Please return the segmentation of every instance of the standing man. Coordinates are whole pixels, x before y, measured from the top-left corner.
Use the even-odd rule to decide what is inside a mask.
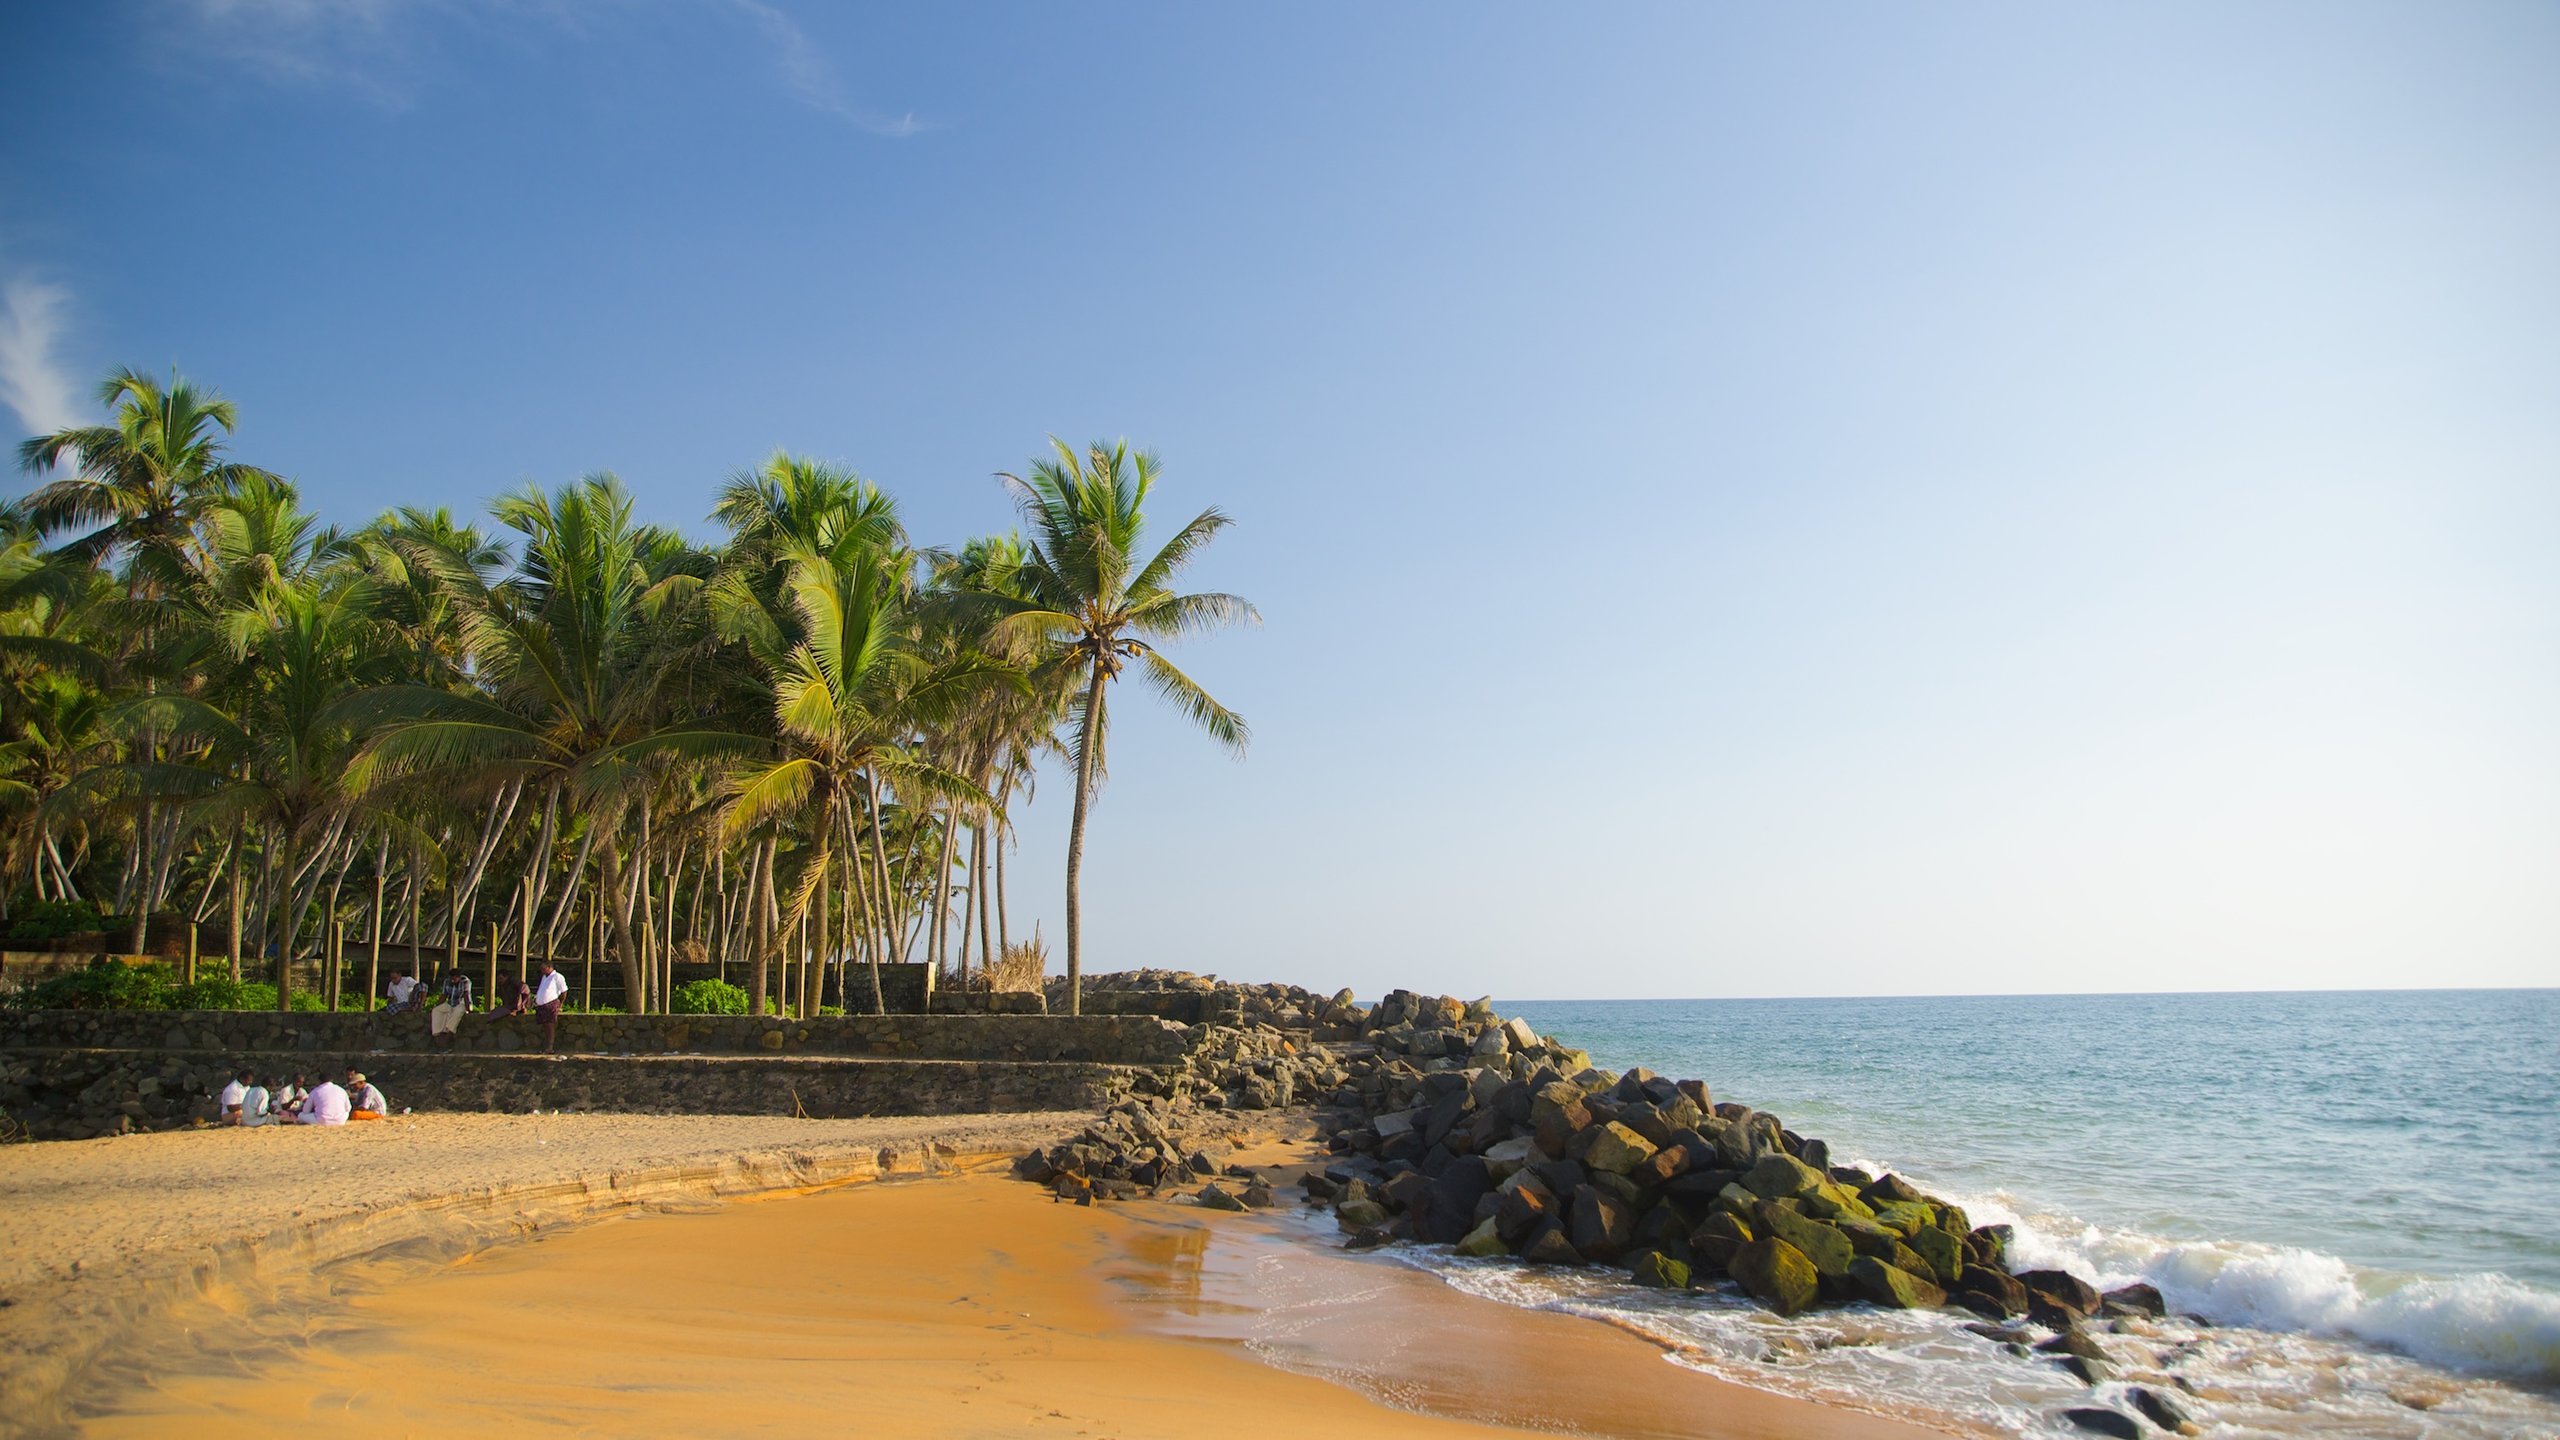
[[[565,978],[557,972],[553,963],[547,959],[540,964],[540,975],[534,988],[534,1006],[542,1031],[546,1054],[555,1048],[556,1030],[568,987]]]

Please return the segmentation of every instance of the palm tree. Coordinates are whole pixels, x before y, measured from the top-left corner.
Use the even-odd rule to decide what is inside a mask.
[[[1155,455],[1120,444],[1094,443],[1081,453],[1052,437],[1053,458],[1035,462],[1029,477],[1001,476],[1017,497],[1033,535],[1013,581],[1019,596],[993,593],[985,602],[1001,616],[990,632],[995,640],[1031,658],[1037,673],[1074,675],[1082,692],[1073,703],[1076,778],[1066,870],[1066,946],[1069,1014],[1081,1013],[1080,870],[1088,811],[1104,761],[1108,685],[1133,661],[1158,692],[1221,743],[1241,755],[1249,738],[1246,724],[1161,654],[1156,643],[1189,634],[1260,619],[1248,601],[1222,592],[1182,593],[1171,588],[1176,577],[1230,521],[1213,506],[1186,523],[1144,564],[1134,563],[1145,525],[1144,506],[1161,466]]]
[[[622,965],[629,1008],[645,1009],[650,992],[634,918],[649,871],[646,854],[628,849],[629,829],[649,834],[648,793],[664,763],[688,763],[735,753],[738,738],[724,725],[677,723],[674,697],[709,642],[694,605],[712,561],[668,532],[633,522],[631,497],[612,476],[597,474],[547,494],[529,487],[492,507],[499,520],[523,537],[520,573],[494,582],[459,556],[422,547],[417,558],[437,565],[467,628],[480,689],[460,692],[414,684],[386,687],[364,700],[365,713],[383,724],[356,767],[359,789],[410,777],[455,781],[505,798],[497,814],[510,813],[528,785],[589,823],[598,839],[600,900]],[[465,874],[474,884],[486,870],[487,848]]]

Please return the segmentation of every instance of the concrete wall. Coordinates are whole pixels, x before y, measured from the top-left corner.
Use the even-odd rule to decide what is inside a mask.
[[[378,1054],[302,1050],[215,1055],[199,1051],[26,1050],[0,1056],[0,1107],[38,1139],[73,1139],[182,1126],[214,1116],[213,1096],[233,1069],[251,1068],[268,1084],[295,1075],[340,1077],[348,1064],[358,1065],[397,1110],[517,1113],[550,1112],[794,1115],[825,1118],[1100,1109],[1126,1095],[1139,1069],[1088,1063],[733,1057],[636,1058]]]
[[[940,1060],[1049,1061],[1151,1066],[1178,1063],[1189,1051],[1183,1028],[1151,1016],[943,1015],[780,1017],[573,1015],[562,1017],[559,1049],[617,1055],[817,1055]],[[0,1011],[0,1050],[51,1048],[258,1053],[419,1053],[431,1050],[424,1014],[383,1015],[220,1011]],[[541,1033],[532,1018],[474,1015],[463,1022],[457,1048],[465,1053],[506,1054],[539,1050]]]

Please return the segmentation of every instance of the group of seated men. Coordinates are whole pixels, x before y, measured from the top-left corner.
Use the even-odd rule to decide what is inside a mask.
[[[473,1011],[474,989],[470,977],[457,967],[446,970],[438,988],[431,991],[424,979],[410,976],[405,968],[395,967],[386,989],[386,1015],[427,1009],[431,1042],[450,1049],[463,1018]],[[564,1005],[569,983],[552,962],[544,960],[531,984],[521,979],[504,982],[501,996],[492,998],[490,1014],[504,1015],[533,1014],[540,1022],[546,1051],[554,1048],[558,1021]]]
[[[241,1069],[219,1094],[218,1124],[251,1127],[284,1124],[334,1125],[385,1118],[389,1108],[383,1093],[353,1066],[346,1068],[344,1085],[323,1075],[318,1085],[305,1086],[306,1077],[300,1074],[271,1092],[251,1069]]]

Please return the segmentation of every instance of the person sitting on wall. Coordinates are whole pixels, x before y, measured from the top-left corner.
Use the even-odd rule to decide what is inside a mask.
[[[402,1013],[415,1009],[421,1003],[424,986],[420,980],[409,975],[404,967],[394,966],[386,992],[387,1003],[383,1013],[390,1014]]]
[[[430,1011],[430,1033],[432,1041],[445,1048],[451,1048],[461,1019],[471,1011],[473,1000],[472,987],[468,976],[457,968],[447,970],[442,986],[440,1002]]]
[[[238,1071],[233,1080],[224,1087],[218,1098],[218,1123],[223,1125],[253,1127],[276,1123],[276,1116],[270,1108],[270,1092],[258,1083],[255,1071],[245,1068]]]
[[[540,966],[539,976],[533,991],[534,1010],[541,1026],[545,1052],[552,1052],[556,1046],[556,1030],[565,999],[568,984],[550,960],[544,960]]]
[[[351,1065],[347,1067],[345,1089],[349,1097],[350,1109],[349,1120],[380,1120],[388,1114],[387,1101],[380,1089],[370,1083],[364,1074]]]
[[[493,999],[493,1014],[510,1016],[529,1014],[532,1009],[531,988],[521,979],[500,981],[499,996]]]
[[[351,1109],[348,1091],[324,1076],[319,1084],[310,1091],[299,1111],[298,1122],[307,1125],[342,1125],[347,1123]]]

